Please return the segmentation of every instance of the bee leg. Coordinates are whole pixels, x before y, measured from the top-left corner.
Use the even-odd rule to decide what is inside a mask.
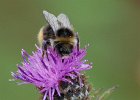
[[[47,46],[46,41],[43,41],[42,46],[42,55],[43,59],[45,54],[46,54]]]
[[[43,59],[45,55],[45,53],[48,59],[47,52],[46,50],[43,50],[42,57]]]
[[[77,51],[79,51],[80,46],[80,42],[78,34],[78,31],[76,35],[77,41]]]
[[[45,39],[42,44],[42,49],[43,51],[42,56],[44,59],[45,53],[48,59],[47,48],[49,44],[49,41],[45,41]]]

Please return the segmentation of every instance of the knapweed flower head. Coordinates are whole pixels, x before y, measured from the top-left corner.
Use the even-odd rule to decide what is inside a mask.
[[[38,47],[37,46],[37,51],[30,55],[24,50],[22,50],[22,54],[23,60],[22,65],[18,65],[18,71],[14,73],[12,71],[12,76],[13,76],[15,80],[21,80],[22,82],[18,84],[32,84],[38,88],[43,95],[43,100],[55,100],[55,98],[62,98],[60,97],[66,98],[64,95],[66,94],[70,96],[70,94],[74,96],[71,97],[75,97],[82,98],[86,97],[89,93],[88,92],[89,88],[88,85],[84,85],[86,84],[84,76],[79,72],[83,71],[88,70],[92,68],[91,64],[84,60],[82,59],[85,57],[86,53],[86,49],[80,49],[78,52],[75,48],[69,57],[64,59],[63,60],[54,49],[50,48],[47,50],[48,54],[47,56],[42,57],[42,49]],[[80,100],[88,100],[86,99],[77,99]],[[78,92],[80,90],[83,92]],[[72,100],[74,99],[69,99]],[[77,93],[77,97],[76,95]]]

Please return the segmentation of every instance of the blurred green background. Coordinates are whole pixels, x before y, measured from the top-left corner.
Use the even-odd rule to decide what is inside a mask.
[[[81,47],[89,43],[90,45],[88,50],[88,54],[86,58],[90,61],[94,62],[94,67],[92,71],[88,71],[87,74],[90,76],[89,81],[93,84],[94,88],[108,88],[114,85],[120,85],[116,92],[112,94],[108,100],[140,100],[140,4],[139,0],[0,0],[0,100],[38,100],[39,97],[38,92],[32,85],[25,85],[17,86],[15,82],[9,82],[8,79],[12,78],[10,74],[11,71],[16,71],[17,69],[16,65],[22,61],[21,56],[21,49],[23,48],[31,54],[31,53],[35,48],[34,44],[38,43],[36,37],[39,30],[46,22],[42,13],[43,10],[46,10],[57,15],[62,12],[68,15],[75,29],[79,34],[81,42]]]

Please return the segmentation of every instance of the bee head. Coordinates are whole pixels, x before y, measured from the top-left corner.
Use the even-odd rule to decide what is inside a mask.
[[[55,48],[57,51],[62,57],[67,56],[68,56],[72,53],[73,49],[73,45],[68,43],[58,43],[55,47]]]

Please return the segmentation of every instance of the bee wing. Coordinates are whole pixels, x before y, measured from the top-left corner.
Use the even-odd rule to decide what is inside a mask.
[[[46,11],[43,11],[43,13],[45,17],[45,18],[48,22],[52,28],[55,33],[59,28],[59,25],[56,17],[52,14]]]
[[[72,30],[72,26],[71,25],[68,17],[64,14],[59,14],[57,18],[62,27],[64,27],[68,28]]]

